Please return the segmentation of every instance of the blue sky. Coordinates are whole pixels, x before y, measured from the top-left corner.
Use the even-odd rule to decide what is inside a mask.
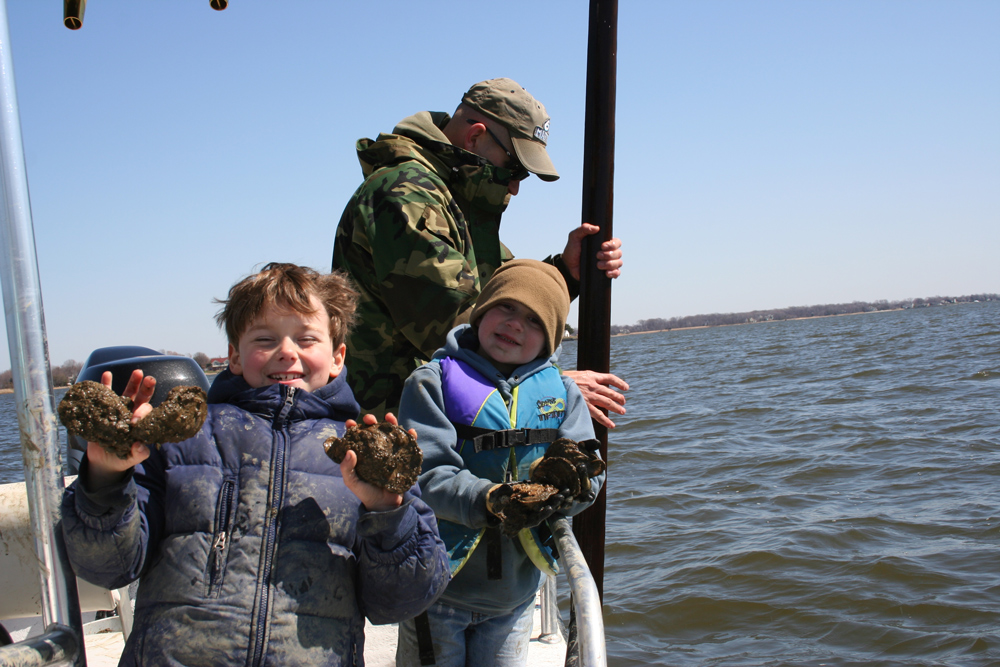
[[[580,215],[588,15],[585,2],[362,2],[233,0],[225,12],[212,11],[207,0],[161,3],[90,0],[82,31],[61,27],[61,2],[9,2],[8,12],[51,361],[57,365],[105,345],[131,344],[186,353],[225,354],[225,338],[214,325],[214,297],[224,297],[232,283],[267,261],[290,261],[328,270],[337,220],[361,177],[353,142],[390,128],[417,110],[452,110],[471,83],[500,75],[514,78],[544,103],[553,119],[549,151],[563,178],[555,183],[527,180],[505,215],[501,237],[518,256],[541,258],[560,249]],[[625,325],[641,319],[838,302],[1000,292],[1000,8],[996,1],[620,1],[614,231],[625,243],[626,272],[614,285],[612,322]]]

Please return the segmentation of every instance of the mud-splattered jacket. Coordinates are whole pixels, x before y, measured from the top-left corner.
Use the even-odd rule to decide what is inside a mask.
[[[516,403],[538,399],[525,395],[514,399],[515,391],[533,377],[556,365],[558,354],[535,360],[517,369],[507,378],[476,352],[478,341],[474,331],[465,324],[448,333],[446,346],[434,354],[434,362],[422,365],[407,379],[402,398],[400,424],[416,429],[424,457],[419,483],[426,500],[440,519],[478,532],[496,520],[486,507],[486,495],[491,487],[505,479],[505,472],[510,468],[514,480],[524,480],[531,462],[543,454],[546,447],[517,447],[515,465],[508,467],[505,456],[487,456],[497,466],[487,477],[474,474],[460,448],[468,442],[459,439],[450,417],[444,371],[439,360],[450,359],[461,361],[487,381],[492,382],[512,413],[519,413]],[[541,584],[541,571],[525,551],[526,541],[501,537],[502,579],[490,580],[487,575],[487,548],[474,548],[441,597],[441,601],[451,606],[487,614],[505,614],[531,598]],[[588,408],[576,384],[569,377],[561,376],[566,398],[557,436],[582,441],[595,437]],[[587,508],[591,503],[575,502],[564,514],[571,517]],[[604,473],[593,479],[594,491],[599,493],[605,477]],[[547,404],[539,403],[538,410],[548,412]]]
[[[356,146],[366,180],[352,196],[339,222],[334,246],[333,268],[347,271],[361,293],[357,314],[358,324],[346,342],[352,370],[348,380],[362,408],[381,417],[387,409],[396,412],[406,377],[445,343],[447,331],[466,320],[482,286],[500,265],[514,256],[499,240],[500,218],[509,200],[506,181],[498,179],[497,169],[484,159],[451,144],[442,130],[451,118],[443,112],[421,112],[402,121],[391,134],[381,134],[376,142],[362,138]],[[559,255],[544,260],[559,267],[574,294],[579,283],[569,275]]]
[[[314,393],[278,385],[255,389],[227,371],[216,379],[209,394],[209,416],[199,435],[181,443],[162,445],[118,487],[89,491],[77,480],[64,494],[62,528],[71,561],[78,576],[106,588],[118,588],[140,577],[133,630],[122,657],[122,665],[363,665],[364,616],[376,623],[394,622],[419,614],[436,598],[448,580],[448,562],[431,510],[422,502],[417,485],[405,495],[402,507],[387,512],[368,512],[344,484],[338,466],[324,454],[323,443],[330,435],[343,433],[343,420],[357,416],[358,408],[342,375]]]

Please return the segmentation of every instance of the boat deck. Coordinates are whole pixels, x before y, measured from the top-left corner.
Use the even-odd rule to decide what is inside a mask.
[[[538,637],[541,626],[540,615],[540,607],[536,599],[536,605],[532,636],[529,646],[529,656],[528,663],[534,667],[560,667],[564,664],[566,649],[565,641],[561,635],[549,635],[545,637]],[[366,622],[366,638],[365,663],[367,667],[395,667],[396,625],[375,626]],[[105,631],[99,633],[84,635],[88,667],[114,667],[118,664],[121,653],[124,647],[124,638],[120,631]],[[16,642],[41,633],[41,622],[39,618],[34,624],[11,633]]]
[[[562,635],[548,635],[540,638],[541,621],[540,616],[540,605],[536,597],[532,636],[529,645],[528,664],[534,667],[561,667],[565,664],[566,644]],[[366,667],[395,667],[395,657],[397,625],[374,626],[366,621],[366,636],[365,659]]]

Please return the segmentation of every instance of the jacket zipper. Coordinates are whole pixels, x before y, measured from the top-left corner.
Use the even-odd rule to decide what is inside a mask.
[[[216,532],[211,547],[208,592],[209,597],[217,597],[221,588],[221,575],[225,562],[225,554],[232,522],[231,507],[235,489],[235,484],[233,480],[225,480],[220,491],[218,509],[216,520]]]
[[[269,493],[264,530],[263,565],[259,574],[257,584],[261,589],[260,601],[257,611],[257,625],[255,633],[254,653],[249,662],[252,665],[261,665],[264,649],[263,644],[269,617],[270,577],[277,543],[278,521],[284,493],[284,468],[289,438],[286,429],[288,415],[293,407],[297,389],[288,386],[283,404],[273,422],[272,430],[276,439],[272,463],[272,483]]]

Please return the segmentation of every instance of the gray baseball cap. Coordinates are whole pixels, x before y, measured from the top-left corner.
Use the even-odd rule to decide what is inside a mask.
[[[559,176],[546,150],[550,126],[550,119],[543,105],[534,98],[521,86],[509,78],[495,78],[475,84],[463,95],[462,102],[508,128],[517,157],[526,169],[546,181],[556,181]]]

